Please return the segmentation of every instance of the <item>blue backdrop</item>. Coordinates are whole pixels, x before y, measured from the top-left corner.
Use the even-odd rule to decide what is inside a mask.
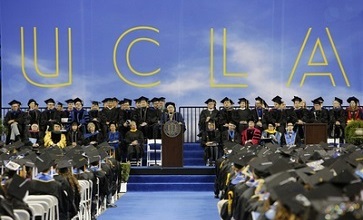
[[[228,0],[200,0],[196,1],[178,0],[106,0],[64,0],[60,1],[38,0],[14,0],[10,1],[0,1],[1,13],[2,91],[3,106],[14,98],[26,103],[28,99],[35,98],[42,106],[44,100],[50,97],[62,102],[68,98],[81,97],[88,106],[91,100],[101,100],[105,97],[136,98],[142,95],[149,97],[164,96],[180,105],[201,105],[209,96],[220,101],[225,95],[235,100],[242,97],[252,100],[257,96],[264,97],[269,104],[272,97],[279,95],[289,103],[294,94],[309,101],[321,95],[329,106],[336,95],[344,100],[353,94],[362,100],[363,30],[363,3],[359,0],[293,0]]]

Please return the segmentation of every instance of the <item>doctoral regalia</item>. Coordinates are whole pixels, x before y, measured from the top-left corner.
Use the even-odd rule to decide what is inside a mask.
[[[250,120],[254,120],[253,117],[251,110],[248,108],[246,108],[242,109],[240,108],[234,111],[233,112],[233,116],[232,114],[233,122],[236,126],[237,124],[237,131],[240,133],[248,127],[248,123]],[[241,121],[243,121],[246,123],[241,123]]]
[[[40,131],[44,133],[45,133],[48,125],[50,127],[48,128],[53,128],[53,123],[55,122],[59,122],[61,121],[61,117],[58,111],[57,112],[54,108],[52,109],[47,109],[42,112],[41,115]]]
[[[212,121],[218,123],[219,119],[219,111],[215,108],[213,109],[205,109],[201,111],[198,124],[199,130],[200,133],[207,130],[207,125],[209,121]],[[209,120],[207,122],[207,119],[209,116]]]

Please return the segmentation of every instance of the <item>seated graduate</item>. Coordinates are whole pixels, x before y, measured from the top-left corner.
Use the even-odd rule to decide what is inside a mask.
[[[333,102],[333,109],[329,109],[329,122],[328,133],[329,137],[334,138],[344,138],[344,131],[346,124],[346,114],[345,110],[341,107],[341,105],[343,101],[335,96],[335,98]]]
[[[209,121],[208,124],[207,130],[202,132],[202,136],[201,141],[202,147],[204,147],[204,159],[206,163],[207,166],[212,166],[216,162],[219,157],[220,153],[220,130],[216,129],[214,121]]]
[[[10,142],[14,142],[21,139],[24,134],[23,130],[25,125],[24,124],[25,120],[24,113],[20,108],[21,102],[17,101],[18,100],[14,100],[8,103],[11,107],[11,110],[7,112],[4,118],[3,124],[7,129],[8,133],[6,139],[6,143],[9,144]]]
[[[28,141],[26,143],[27,146],[32,146],[34,148],[41,146],[43,146],[43,142],[44,142],[42,137],[40,137],[39,125],[35,123],[30,126]]]
[[[46,134],[44,138],[44,145],[45,147],[58,146],[56,147],[62,148],[66,147],[67,143],[66,142],[66,136],[61,131],[61,124],[58,122],[54,122],[53,125],[53,129],[50,131],[46,131]]]
[[[67,143],[67,146],[72,146],[74,147],[78,145],[81,146],[83,143],[84,136],[83,135],[83,131],[82,133],[79,129],[78,123],[76,122],[72,122],[71,126],[68,132],[67,133],[66,139]]]
[[[229,123],[228,126],[228,130],[222,132],[221,137],[221,141],[223,145],[226,145],[227,142],[232,142],[237,144],[241,144],[241,134],[236,131],[236,125],[232,123]]]
[[[107,141],[109,145],[113,147],[115,151],[115,156],[117,161],[120,161],[121,159],[121,149],[120,145],[122,138],[121,134],[120,133],[117,129],[117,125],[116,122],[110,122],[109,127],[109,131],[107,135]]]
[[[56,172],[53,177],[57,182],[61,183],[62,189],[64,191],[67,193],[67,201],[66,199],[67,207],[67,215],[68,219],[72,219],[78,213],[79,209],[80,199],[80,184],[79,186],[78,181],[69,170],[72,168],[72,163],[71,163],[69,158],[67,157],[63,157],[57,164],[56,168]]]
[[[248,177],[244,174],[244,170],[246,169],[246,163],[243,158],[238,156],[238,155],[233,156],[235,157],[230,158],[230,160],[233,164],[232,167],[232,171],[229,175],[229,177],[226,181],[225,187],[226,187],[224,195],[222,195],[223,197],[217,204],[218,211],[221,217],[227,217],[226,208],[222,208],[227,206],[229,200],[232,200],[233,198],[234,187],[238,184],[242,183],[242,184],[246,182]]]
[[[103,138],[102,133],[98,131],[94,122],[89,122],[87,125],[87,130],[88,132],[84,135],[84,139],[83,144],[86,145],[92,145],[97,146],[98,144],[103,142]]]
[[[98,158],[97,157],[93,158],[91,158],[90,157],[90,161],[80,154],[75,154],[73,157],[73,161],[77,161],[74,165],[75,177],[79,180],[83,180],[92,181],[92,193],[91,191],[92,196],[91,209],[91,213],[92,219],[95,219],[95,217],[97,210],[96,203],[97,205],[97,197],[98,189],[96,177],[94,173],[89,169],[88,168],[89,163],[93,162],[92,160],[96,160],[97,162]]]
[[[242,145],[258,145],[260,141],[261,137],[261,133],[259,129],[255,127],[255,125],[254,121],[250,120],[248,123],[248,128],[243,131],[242,134]]]
[[[279,144],[280,146],[281,138],[282,134],[278,131],[276,131],[275,126],[273,123],[268,123],[268,128],[262,132],[261,137],[261,144],[271,143],[275,144]]]
[[[295,130],[294,132],[294,126],[292,122],[288,122],[286,128],[286,132],[282,134],[281,139],[281,146],[286,146],[284,145],[291,146],[300,146],[301,144],[301,139],[299,135]]]
[[[4,197],[6,198],[8,205],[11,205],[13,209],[23,209],[27,211],[32,217],[32,212],[27,203],[23,201],[24,198],[29,188],[29,182],[26,178],[25,166],[22,166],[20,162],[10,161],[5,164],[5,171],[2,175],[2,180],[6,180],[1,183],[4,187]],[[0,210],[0,215],[3,214]],[[2,206],[0,209],[4,209]],[[3,203],[3,201],[0,202]]]
[[[128,147],[127,156],[127,160],[130,161],[131,161],[132,158],[134,154],[135,156],[137,161],[137,165],[140,165],[139,161],[143,153],[144,136],[142,132],[141,131],[137,129],[137,126],[135,121],[131,121],[130,124],[130,131],[127,132],[125,136],[125,142]]]
[[[58,199],[60,219],[67,219],[68,213],[67,205],[66,203],[67,197],[66,192],[62,191],[62,187],[60,183],[54,180],[52,173],[51,175],[52,166],[54,165],[54,161],[51,157],[49,153],[46,152],[36,157],[36,161],[34,162],[39,172],[34,179],[30,180],[29,195],[50,195],[54,196]]]

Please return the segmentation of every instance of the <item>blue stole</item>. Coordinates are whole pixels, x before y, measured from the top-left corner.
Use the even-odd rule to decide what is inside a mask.
[[[285,135],[286,145],[294,145],[295,143],[296,133],[294,132],[292,132],[290,137],[289,133],[286,133]]]
[[[37,179],[45,181],[49,181],[53,179],[53,178],[50,174],[46,173],[47,174],[43,173],[40,173],[34,178]]]
[[[228,134],[229,132],[229,136],[232,142],[233,140],[234,142],[234,137],[235,131],[230,131],[229,129]]]

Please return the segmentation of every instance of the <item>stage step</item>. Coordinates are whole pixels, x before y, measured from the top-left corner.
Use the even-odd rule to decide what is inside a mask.
[[[131,175],[128,184],[128,191],[189,191],[208,191],[213,192],[214,183],[215,175]]]

